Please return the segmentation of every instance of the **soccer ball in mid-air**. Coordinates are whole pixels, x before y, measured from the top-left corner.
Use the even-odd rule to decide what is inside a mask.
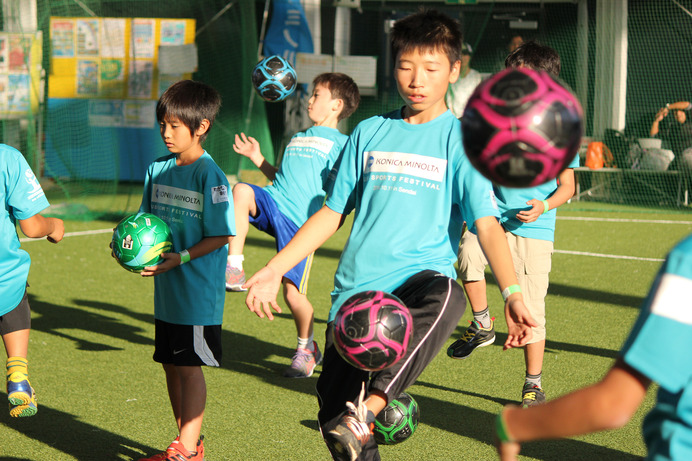
[[[375,440],[380,444],[390,445],[399,443],[408,439],[415,431],[418,425],[420,417],[420,413],[418,405],[411,395],[403,391],[397,398],[393,400],[377,415],[373,430]]]
[[[255,67],[252,73],[252,82],[253,86],[262,99],[269,102],[278,102],[284,100],[293,93],[297,85],[297,75],[290,63],[283,58],[277,55],[273,55],[262,59]]]
[[[574,158],[579,148],[583,132],[583,112],[579,101],[564,84],[546,72],[522,68],[504,69],[479,84],[468,101],[461,119],[463,143],[467,156],[476,169],[496,184],[516,188],[537,186],[557,177],[560,173]]]
[[[172,246],[171,233],[169,226],[157,216],[149,213],[136,213],[125,218],[118,223],[113,234],[111,247],[113,254],[120,265],[131,272],[140,272],[146,267],[156,265],[160,260],[160,254],[171,250]]]
[[[369,371],[376,371],[384,369],[399,361],[405,354],[413,331],[412,319],[407,307],[396,296],[380,291],[366,291],[352,296],[344,302],[337,313],[333,323],[335,346],[342,358],[356,368]]]

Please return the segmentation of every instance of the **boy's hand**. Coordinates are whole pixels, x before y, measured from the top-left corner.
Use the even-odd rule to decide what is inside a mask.
[[[58,243],[63,239],[64,235],[64,223],[62,219],[56,218],[48,218],[51,220],[53,229],[47,236],[47,240],[52,243]]]
[[[537,325],[525,306],[522,298],[518,296],[510,296],[505,305],[505,315],[508,328],[508,337],[504,344],[503,350],[524,346],[533,336],[531,327],[536,327]]]
[[[246,136],[244,133],[240,133],[240,135],[236,134],[234,140],[233,148],[235,152],[250,159],[254,164],[258,160],[261,155],[260,147],[258,142],[255,138]]]
[[[278,275],[269,267],[265,266],[248,280],[242,287],[248,289],[246,300],[246,304],[249,310],[255,313],[259,318],[264,318],[265,314],[270,321],[274,319],[271,309],[279,313],[283,312],[275,300],[281,284],[282,277]]]
[[[495,443],[498,454],[501,461],[516,461],[520,452],[521,444],[514,442],[501,442],[496,439]]]
[[[526,203],[531,207],[531,209],[519,211],[516,215],[516,218],[520,221],[524,223],[528,223],[536,221],[545,211],[545,206],[543,202],[536,199],[532,199]]]
[[[181,260],[179,253],[161,253],[160,257],[165,260],[154,266],[149,266],[144,268],[144,270],[140,273],[142,277],[146,277],[155,276],[164,273],[180,265]]]

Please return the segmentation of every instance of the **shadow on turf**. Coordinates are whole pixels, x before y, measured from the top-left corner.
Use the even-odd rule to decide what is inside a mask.
[[[0,424],[11,428],[47,446],[71,456],[80,461],[85,461],[97,459],[120,459],[124,456],[133,459],[138,459],[145,455],[151,455],[161,451],[161,447],[156,448],[145,445],[133,440],[105,431],[101,428],[81,421],[70,414],[55,410],[48,406],[41,404],[39,399],[38,413],[34,416],[26,418],[10,418],[8,411],[0,411]],[[6,393],[0,393],[0,401],[6,401]],[[24,458],[7,458],[3,456],[2,460],[19,460]],[[9,444],[9,440],[2,443]]]
[[[495,431],[495,419],[496,415],[473,408],[423,396],[413,394],[419,406],[421,413],[421,422],[426,425],[450,432],[464,437],[468,437],[490,445],[494,445]],[[602,460],[606,459],[623,461],[636,460],[641,460],[640,456],[576,440],[566,439],[560,440],[531,443],[522,447],[522,455],[541,460],[561,460],[568,459],[572,461],[583,460]],[[460,451],[464,450],[460,442]],[[420,434],[424,432],[419,429]]]
[[[144,329],[120,321],[112,316],[93,312],[73,307],[62,306],[39,301],[33,296],[29,294],[29,301],[32,312],[39,315],[32,318],[32,329],[73,341],[77,344],[77,349],[89,351],[123,350],[119,347],[115,347],[110,344],[92,342],[70,335],[64,332],[79,329],[90,332],[96,332],[136,344],[153,344],[153,340]],[[72,301],[77,305],[110,313],[125,315],[144,322],[152,322],[152,316],[148,314],[141,314],[135,313],[121,306],[107,303],[76,299]]]

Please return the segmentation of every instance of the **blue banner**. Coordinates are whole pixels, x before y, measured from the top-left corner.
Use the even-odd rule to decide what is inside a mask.
[[[311,34],[303,8],[299,0],[274,0],[273,5],[272,17],[264,41],[263,56],[277,55],[281,56],[295,66],[295,58],[297,52],[313,53],[314,49]]]

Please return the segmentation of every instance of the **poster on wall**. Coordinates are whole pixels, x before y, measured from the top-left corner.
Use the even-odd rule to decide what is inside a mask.
[[[51,48],[53,56],[66,57],[74,57],[74,23],[71,19],[51,18]]]
[[[99,23],[98,19],[78,19],[76,25],[76,32],[77,56],[85,57],[98,56],[99,54]]]
[[[154,32],[155,19],[134,19],[132,26],[132,38],[131,57],[138,58],[153,58],[155,49]]]
[[[100,56],[107,58],[119,58],[123,59],[125,56],[126,20],[121,18],[102,18],[101,37],[101,41]]]

